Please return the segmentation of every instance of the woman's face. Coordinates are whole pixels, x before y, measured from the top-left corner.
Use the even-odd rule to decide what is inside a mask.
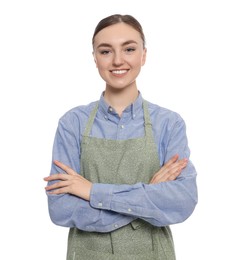
[[[130,26],[124,23],[117,23],[119,24],[112,25],[103,29],[95,36],[93,50],[94,59],[100,75],[106,83],[106,87],[117,89],[121,89],[132,86],[136,84],[135,80],[145,62],[146,56],[146,49],[143,48],[143,42],[139,33],[139,32]]]

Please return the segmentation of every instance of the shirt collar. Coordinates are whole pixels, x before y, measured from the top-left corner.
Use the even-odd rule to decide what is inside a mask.
[[[136,115],[142,110],[143,99],[141,94],[139,91],[139,94],[136,100],[123,111],[123,116],[129,116],[129,115],[133,118],[131,119],[135,119]],[[117,114],[113,108],[105,101],[104,96],[104,91],[101,95],[99,102],[99,111],[103,114],[105,119],[107,119],[111,116],[109,115],[117,115]]]

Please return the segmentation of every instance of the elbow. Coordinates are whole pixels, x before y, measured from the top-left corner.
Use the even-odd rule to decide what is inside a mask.
[[[195,209],[197,204],[197,199],[193,199],[195,198],[191,199],[190,199],[185,202],[185,205],[182,206],[180,210],[180,221],[178,222],[183,222],[191,216]]]
[[[196,193],[192,194],[192,197],[189,193],[184,200],[180,200],[178,204],[177,209],[178,209],[176,213],[178,217],[177,218],[177,222],[175,223],[179,223],[183,222],[189,218],[193,213],[195,209],[198,202],[197,192]]]
[[[61,199],[62,196],[57,195],[53,196],[49,196],[48,199],[48,209],[50,218],[52,222],[56,225],[66,227],[71,227],[71,211],[66,210],[63,206],[62,200],[63,198]]]
[[[57,211],[56,210],[52,210],[54,209],[50,206],[49,207],[49,212],[50,220],[51,220],[53,224],[60,226],[66,226],[62,224],[64,223],[62,222],[64,222],[62,216],[61,218]]]
[[[177,208],[179,208],[180,216],[179,222],[183,222],[191,216],[195,209],[198,202],[198,193],[197,189],[196,180],[194,183],[193,179],[189,186],[183,185],[182,188],[181,193],[178,197],[181,199],[177,200],[178,206]],[[183,196],[180,195],[182,194]]]
[[[181,198],[183,199],[178,200],[178,198],[175,203],[167,211],[165,215],[166,217],[166,221],[165,225],[169,225],[181,223],[187,220],[193,213],[195,209],[198,202],[197,196],[193,194],[190,197],[190,194],[186,194],[188,195]]]
[[[53,202],[51,202],[50,204],[49,202],[48,208],[50,220],[56,225],[61,226],[65,226],[64,223],[65,222],[63,216],[60,212],[60,209],[56,208]]]

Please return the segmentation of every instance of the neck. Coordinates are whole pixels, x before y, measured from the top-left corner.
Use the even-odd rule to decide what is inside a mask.
[[[114,89],[114,90],[108,87],[106,87],[104,98],[108,104],[114,108],[119,115],[120,116],[121,116],[124,109],[134,102],[138,96],[138,90],[136,86],[133,86],[129,89],[120,89],[122,90]]]

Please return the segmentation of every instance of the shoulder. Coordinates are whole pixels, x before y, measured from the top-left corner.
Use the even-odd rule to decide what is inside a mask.
[[[160,147],[167,147],[173,137],[175,137],[175,140],[179,140],[181,137],[185,137],[186,135],[186,125],[184,119],[177,112],[167,108],[165,108],[147,101],[148,105],[148,109],[150,114],[150,118],[152,123],[152,127],[156,143],[160,144]]]
[[[155,122],[160,122],[173,125],[179,122],[180,123],[184,123],[184,121],[180,114],[177,112],[167,108],[161,106],[157,104],[152,103],[148,101],[146,101],[148,105],[148,109],[150,114],[151,120]]]
[[[90,114],[93,109],[98,101],[96,101],[89,103],[89,104],[77,106],[72,108],[65,113],[59,120],[59,125],[63,125],[67,127],[80,127],[84,125],[87,121]]]
[[[65,113],[60,119],[75,117],[83,117],[87,116],[88,117],[90,113],[93,109],[95,106],[97,102],[98,101],[96,101],[89,103],[89,104],[77,106],[72,108]]]

